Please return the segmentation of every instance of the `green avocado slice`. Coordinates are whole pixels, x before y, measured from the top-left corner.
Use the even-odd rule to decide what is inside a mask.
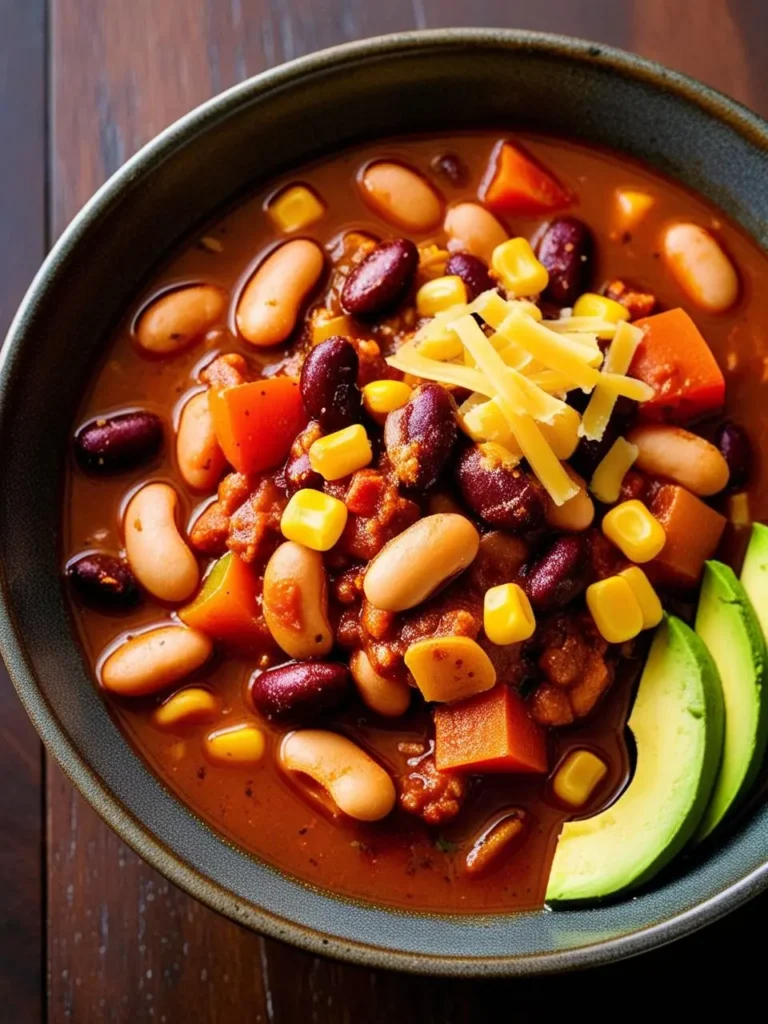
[[[768,526],[756,523],[752,527],[752,531],[741,574],[741,583],[749,599],[762,630],[763,635],[768,643]]]
[[[705,645],[681,619],[666,617],[656,631],[628,723],[636,741],[637,755],[635,773],[627,788],[609,808],[590,818],[566,823],[558,841],[545,898],[549,903],[595,899],[614,895],[647,881],[679,852],[697,828],[710,797],[720,759],[723,733],[723,700],[717,672]]]

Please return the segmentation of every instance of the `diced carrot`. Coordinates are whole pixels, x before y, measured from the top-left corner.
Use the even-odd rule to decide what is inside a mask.
[[[503,141],[496,147],[481,197],[492,210],[501,214],[535,216],[568,206],[573,199],[555,178],[519,147],[508,141]]]
[[[644,566],[647,575],[656,583],[692,588],[699,581],[705,561],[713,556],[718,545],[727,520],[683,487],[671,484],[664,484],[650,501],[650,511],[663,527],[666,535],[666,542],[661,552],[655,559]]]
[[[285,459],[296,436],[306,424],[307,418],[301,402],[298,379],[282,376],[209,391],[209,405],[217,438],[221,447],[232,466],[241,473],[259,472],[277,466]]]
[[[436,708],[434,712],[435,732],[435,756],[438,769],[447,771],[529,773],[546,772],[548,767],[545,733],[529,716],[524,703],[517,692],[500,683],[494,689],[456,704]]]
[[[265,627],[260,615],[258,604],[258,579],[252,568],[230,551],[215,563],[194,601],[179,611],[179,617],[188,626],[199,630],[214,638],[245,645],[265,638]]]
[[[651,418],[663,418],[685,420],[722,407],[725,395],[725,384],[723,375],[710,349],[690,316],[680,307],[634,322],[645,332],[631,365],[630,374],[654,388],[656,395],[640,407],[641,415]]]

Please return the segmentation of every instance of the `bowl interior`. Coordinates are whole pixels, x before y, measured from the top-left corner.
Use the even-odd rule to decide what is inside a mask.
[[[240,86],[183,119],[130,162],[77,218],[38,277],[9,335],[0,376],[0,577],[7,607],[0,614],[0,638],[16,685],[38,729],[75,783],[125,839],[170,878],[219,910],[251,926],[313,949],[384,966],[459,974],[524,973],[609,960],[670,939],[719,915],[765,885],[768,809],[760,810],[724,845],[686,874],[627,902],[586,910],[482,918],[418,916],[347,903],[297,884],[226,843],[176,801],[137,758],[117,730],[92,682],[73,634],[60,583],[59,543],[62,466],[75,410],[115,319],[159,260],[216,209],[286,169],[365,138],[482,125],[534,129],[613,147],[649,163],[710,197],[766,247],[768,240],[768,190],[764,189],[768,136],[759,119],[704,88],[640,60],[585,43],[526,34],[460,31],[409,35],[347,46],[299,61]]]

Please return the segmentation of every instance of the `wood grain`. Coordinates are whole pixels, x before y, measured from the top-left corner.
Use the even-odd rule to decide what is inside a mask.
[[[768,905],[765,899],[675,949],[580,976],[512,983],[429,981],[330,963],[247,933],[181,894],[126,849],[51,765],[47,785],[49,1021],[264,1021],[273,1024],[393,1021],[457,1024],[481,1019],[502,1004],[520,1021],[541,1020],[542,999],[552,1008],[573,1000],[593,1001],[595,983],[630,989],[637,1008],[658,1006],[658,987],[675,985],[682,969],[701,974],[756,968],[757,947],[743,939],[756,929]],[[768,22],[763,0],[535,0],[390,0],[386,4],[353,0],[95,0],[50,0],[52,106],[50,111],[51,231],[55,237],[102,181],[155,133],[206,97],[269,66],[334,43],[380,33],[427,26],[496,24],[576,34],[634,49],[701,78],[768,113],[768,79],[760,47]]]

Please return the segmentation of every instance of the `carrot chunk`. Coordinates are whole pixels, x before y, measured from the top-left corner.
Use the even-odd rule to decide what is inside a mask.
[[[187,625],[215,638],[235,643],[247,643],[265,638],[265,626],[260,616],[257,597],[259,589],[257,575],[236,555],[230,551],[215,563],[195,600],[179,611],[179,617]]]
[[[524,703],[517,693],[505,685],[497,685],[494,689],[456,704],[436,708],[434,712],[436,766],[442,771],[529,773],[546,772],[548,767],[545,733],[529,716]]]
[[[650,418],[665,418],[685,420],[722,407],[725,395],[725,384],[723,375],[710,349],[690,316],[681,307],[635,321],[635,326],[644,329],[644,337],[637,349],[629,373],[655,389],[655,396],[641,406],[641,414]]]
[[[513,143],[504,140],[495,150],[491,166],[481,198],[494,212],[512,215],[528,215],[535,216],[568,206],[571,202],[571,197],[555,178],[541,167],[534,159]]]
[[[646,573],[654,582],[681,587],[693,587],[699,581],[705,561],[713,556],[718,545],[727,520],[684,488],[678,485],[666,484],[661,487],[650,503],[650,511],[661,524],[666,534],[666,542],[661,552],[655,559],[644,566]]]
[[[301,401],[297,379],[290,377],[277,377],[209,391],[209,405],[217,438],[221,447],[232,466],[241,473],[261,472],[279,465],[288,455],[291,445],[307,420]]]

